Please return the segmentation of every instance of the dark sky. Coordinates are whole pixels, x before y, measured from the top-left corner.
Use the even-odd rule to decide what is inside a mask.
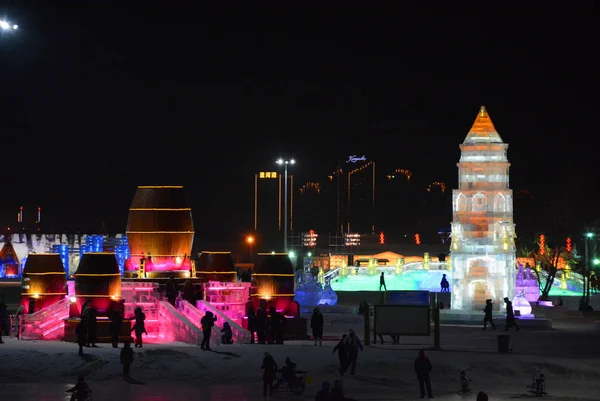
[[[186,7],[189,2],[60,2],[61,6],[49,7],[46,2],[11,1],[4,14],[20,26],[18,33],[0,37],[0,126],[4,172],[0,220],[3,226],[13,224],[19,205],[43,207],[45,222],[54,228],[96,230],[104,220],[112,231],[124,231],[128,208],[137,185],[186,185],[198,232],[220,239],[233,238],[252,226],[252,182],[255,171],[271,168],[277,156],[293,156],[298,160],[297,173],[301,180],[322,180],[340,160],[354,153],[413,170],[416,174],[456,186],[459,149],[481,105],[485,104],[503,140],[509,143],[512,189],[528,189],[543,197],[578,197],[586,207],[597,189],[598,149],[590,144],[599,137],[598,25],[593,2],[582,2],[576,8],[550,10],[546,16],[526,17],[527,6],[512,10],[486,9],[409,10],[393,9],[269,9],[260,2],[253,8],[212,9],[206,6]]]

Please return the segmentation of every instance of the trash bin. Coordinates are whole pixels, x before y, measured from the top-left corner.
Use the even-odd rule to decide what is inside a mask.
[[[509,353],[510,351],[510,335],[507,334],[497,335],[498,341],[498,352],[501,353]]]

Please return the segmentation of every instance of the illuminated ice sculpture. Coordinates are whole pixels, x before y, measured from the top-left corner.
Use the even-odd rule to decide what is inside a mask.
[[[458,164],[459,174],[459,188],[453,191],[453,211],[451,257],[451,309],[481,311],[487,298],[492,298],[496,310],[504,307],[503,298],[513,299],[515,290],[515,226],[513,222],[513,198],[512,191],[509,187],[509,163],[507,157],[508,144],[503,143],[488,114],[486,108],[482,106],[472,127],[460,148],[462,154]]]

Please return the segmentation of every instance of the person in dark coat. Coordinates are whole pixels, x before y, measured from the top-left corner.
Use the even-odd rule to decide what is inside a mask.
[[[338,352],[339,363],[340,365],[339,371],[342,376],[347,369],[349,364],[349,348],[348,337],[345,333],[341,339],[338,343],[334,348],[332,353]]]
[[[265,344],[266,342],[267,319],[267,315],[265,309],[260,306],[256,312],[256,329],[258,341],[259,344]]]
[[[247,310],[247,314],[248,322],[247,320],[248,327],[248,331],[249,331],[251,336],[250,343],[250,344],[254,344],[255,342],[256,326],[256,315],[252,306],[250,306]]]
[[[318,307],[313,309],[313,312],[311,318],[311,327],[314,339],[314,344],[316,347],[318,341],[320,346],[322,346],[322,338],[323,334],[324,318]]]
[[[272,396],[273,387],[273,383],[276,378],[276,374],[278,370],[277,364],[274,359],[269,353],[265,353],[265,355],[261,367],[264,370],[263,375],[263,396]]]
[[[130,346],[130,342],[125,342],[120,354],[120,361],[123,366],[123,378],[130,378],[130,369],[132,362],[133,364],[134,353]]]
[[[200,321],[203,333],[203,339],[201,345],[201,349],[207,350],[211,350],[210,345],[210,341],[212,329],[216,320],[216,315],[215,317],[211,311],[207,311]]]
[[[177,297],[178,293],[177,285],[174,279],[174,276],[171,275],[166,283],[165,294],[169,303],[174,306],[175,306],[175,301]]]
[[[132,326],[131,331],[135,331],[135,348],[139,347],[142,348],[143,344],[142,336],[144,333],[147,334],[145,327],[145,315],[139,306],[134,309],[135,321],[133,328]]]
[[[521,328],[517,325],[516,320],[514,314],[512,303],[509,299],[510,298],[504,297],[504,301],[506,305],[506,326],[505,330],[508,331],[510,327],[515,326],[518,332]]]
[[[433,398],[431,386],[430,375],[431,370],[432,372],[432,365],[430,361],[426,356],[424,350],[420,350],[418,358],[414,361],[414,367],[417,377],[419,384],[420,394],[420,398],[425,398],[425,388],[427,391],[428,398]]]
[[[330,398],[331,401],[356,401],[353,399],[345,397],[343,389],[343,382],[340,380],[334,380],[334,385],[331,391]]]
[[[349,359],[348,363],[351,369],[351,375],[354,375],[357,363],[358,354],[359,350],[363,352],[363,347],[358,337],[352,328],[349,333],[348,344],[348,351]]]
[[[119,338],[122,325],[123,315],[122,309],[123,301],[121,301],[113,307],[110,317],[111,323],[110,321],[110,326],[111,340],[113,348],[118,348]]]
[[[92,306],[89,310],[89,315],[87,319],[87,346],[96,347],[97,327],[97,309]]]
[[[183,299],[188,302],[194,306],[197,306],[195,305],[196,297],[195,290],[191,281],[187,280],[184,285],[183,292]]]
[[[83,356],[83,347],[86,346],[87,338],[87,323],[85,319],[81,319],[76,328],[77,339],[77,343],[79,347],[79,356]]]
[[[330,383],[326,381],[324,381],[321,388],[317,393],[315,399],[315,401],[330,401],[331,399],[330,389],[331,387]]]
[[[379,291],[383,290],[382,289],[383,287],[384,291],[387,291],[387,287],[386,286],[384,272],[381,272],[380,279],[380,284]]]
[[[489,401],[489,397],[488,396],[485,392],[481,391],[477,394],[477,396],[476,401]]]
[[[77,382],[75,386],[66,391],[73,394],[70,400],[75,401],[82,401],[87,400],[91,393],[91,390],[85,381],[85,376],[79,376]]]
[[[270,329],[271,341],[272,344],[283,344],[283,323],[284,325],[283,317],[280,313],[276,311],[275,307],[270,307],[270,316],[268,320],[269,325]]]
[[[496,327],[493,321],[492,314],[493,308],[493,304],[491,299],[487,299],[485,307],[483,311],[484,311],[484,324],[483,329],[484,331],[487,327],[487,323],[491,323],[490,324],[495,331]]]
[[[221,336],[222,344],[233,344],[233,336],[232,329],[228,322],[224,322],[223,324],[223,328],[221,330],[222,335]]]
[[[443,276],[441,282],[440,281],[441,291],[439,292],[449,292],[449,287],[450,285],[446,277],[446,274],[443,274]]]

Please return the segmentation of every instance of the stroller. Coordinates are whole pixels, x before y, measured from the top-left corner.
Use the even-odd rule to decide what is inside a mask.
[[[300,371],[296,370],[296,364],[287,356],[285,364],[277,373],[275,381],[273,385],[273,389],[276,390],[285,384],[293,394],[303,394],[306,385],[309,381],[306,371]]]

